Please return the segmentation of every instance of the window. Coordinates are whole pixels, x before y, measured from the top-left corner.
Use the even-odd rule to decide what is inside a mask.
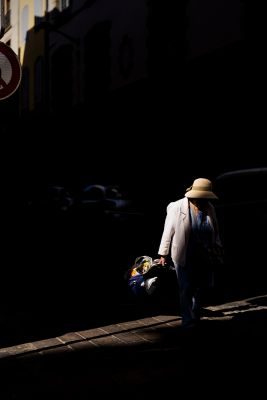
[[[5,28],[6,30],[11,27],[11,11],[10,0],[8,0],[5,2],[4,15],[4,20]]]
[[[29,72],[28,68],[24,67],[23,70],[22,75],[22,79],[20,88],[21,92],[21,105],[22,111],[28,111],[29,107]]]
[[[74,95],[74,84],[73,69],[74,65],[73,60],[73,49],[71,45],[64,45],[55,51],[52,57],[51,81],[52,99],[52,107],[54,111],[64,111],[72,106]]]
[[[42,17],[43,15],[43,0],[34,0],[34,15],[38,17]]]
[[[34,79],[34,93],[35,107],[37,108],[42,104],[44,96],[43,83],[43,75],[44,65],[42,57],[38,57],[35,63],[35,67],[34,74],[35,72]]]
[[[24,42],[26,41],[26,37],[29,25],[29,6],[27,5],[22,9],[21,22],[21,41]]]
[[[70,5],[70,0],[61,0],[60,3],[60,9],[61,11],[69,7]]]

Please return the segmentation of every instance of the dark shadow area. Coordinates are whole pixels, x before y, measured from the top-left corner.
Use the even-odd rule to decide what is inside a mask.
[[[29,356],[0,363],[2,381],[1,392],[5,399],[18,398],[40,398],[81,399],[94,395],[103,396],[113,393],[116,397],[145,398],[149,395],[170,394],[176,388],[178,379],[183,382],[180,393],[188,393],[187,385],[192,384],[192,368],[196,368],[194,376],[194,385],[189,392],[193,394],[205,394],[209,398],[214,397],[214,390],[220,390],[221,395],[227,395],[231,386],[231,393],[236,394],[254,393],[259,396],[264,387],[264,370],[262,366],[266,357],[266,309],[260,309],[263,300],[265,305],[266,298],[252,299],[255,309],[249,311],[250,303],[249,299],[247,311],[237,306],[231,310],[232,319],[226,320],[203,320],[198,329],[191,331],[184,331],[179,327],[168,327],[163,324],[156,324],[151,331],[151,342],[144,347],[137,345],[107,346],[100,348],[84,347],[75,352],[52,352],[40,357]]]
[[[12,197],[9,204],[8,225],[4,239],[7,267],[3,273],[6,284],[1,293],[2,314],[1,319],[1,347],[59,335],[65,332],[129,320],[162,313],[179,314],[178,291],[175,272],[166,278],[161,293],[145,298],[135,298],[129,292],[125,278],[125,273],[137,257],[143,255],[157,256],[156,252],[163,225],[167,200],[151,196],[149,191],[138,190],[132,193],[126,185],[90,185],[97,180],[83,178],[78,186],[65,185],[64,181],[57,185],[36,181],[37,185],[20,189],[21,180],[14,188],[18,189],[17,196]],[[225,265],[215,273],[215,286],[206,292],[205,305],[222,303],[240,298],[266,293],[266,273],[262,266],[265,237],[265,208],[253,200],[254,194],[248,203],[242,194],[241,189],[247,187],[246,182],[238,182],[229,185],[217,186],[221,199],[217,205],[218,214],[225,248]],[[255,179],[252,192],[259,195],[256,189],[258,185],[264,185],[264,180]],[[185,185],[181,185],[180,195],[183,195]],[[243,218],[250,215],[254,218]]]
[[[11,283],[2,289],[1,298],[2,309],[1,322],[1,346],[7,346],[58,335],[68,331],[93,327],[125,320],[135,319],[170,307],[172,298],[178,294],[176,286],[176,277],[172,275],[164,278],[162,290],[151,298],[138,299],[130,294],[124,274],[134,262],[137,255],[143,253],[154,254],[152,235],[147,233],[147,227],[152,225],[150,214],[136,200],[116,208],[116,199],[105,199],[89,196],[87,190],[85,198],[78,190],[75,196],[61,186],[50,186],[34,192],[32,196],[16,207],[9,222],[9,235],[5,250],[10,254],[6,263],[14,268],[6,268],[4,273],[5,281]],[[173,302],[177,307],[177,297]]]
[[[266,210],[267,198],[266,192],[264,188],[267,187],[267,168],[255,168],[229,172],[217,177],[215,181],[215,188],[220,199],[217,204],[217,211],[220,224],[225,251],[225,263],[223,277],[223,284],[225,287],[225,293],[231,298],[239,298],[258,295],[266,292],[266,269],[264,268],[265,246],[267,236],[265,227],[267,218]]]
[[[170,309],[177,313],[178,305],[175,288],[170,288],[170,295],[142,301],[129,297],[123,274],[139,255],[156,257],[168,203],[181,197],[194,178],[205,176],[213,180],[219,174],[234,169],[266,166],[266,148],[263,134],[266,120],[261,97],[266,85],[264,47],[252,27],[251,5],[244,1],[240,6],[247,14],[241,18],[247,35],[211,49],[199,56],[188,59],[188,0],[163,4],[157,0],[148,2],[144,18],[145,32],[138,31],[138,17],[135,23],[137,35],[121,32],[116,21],[125,21],[118,11],[114,20],[106,14],[93,23],[91,15],[100,3],[90,0],[74,9],[74,2],[64,2],[67,9],[49,11],[28,31],[23,60],[23,76],[20,92],[0,105],[4,174],[2,205],[2,288],[0,292],[2,345],[53,336],[69,330],[139,317]],[[263,265],[258,248],[264,249],[266,212],[256,206],[248,209],[238,205],[218,209],[226,251],[227,262],[224,271],[218,272],[218,296],[212,292],[212,302],[219,303],[234,298],[260,293],[266,289],[263,268],[257,268],[257,273],[253,273],[254,265]],[[123,209],[112,199],[86,193],[84,188],[94,184],[103,186],[118,185],[129,204]],[[140,67],[141,73],[133,72],[136,65]],[[83,16],[87,11],[88,19],[84,25]],[[254,249],[248,256],[247,249]]]

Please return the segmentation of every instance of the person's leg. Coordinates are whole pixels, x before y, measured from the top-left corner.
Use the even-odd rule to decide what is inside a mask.
[[[196,320],[200,320],[201,316],[203,313],[203,305],[205,304],[208,291],[210,287],[210,282],[211,278],[210,271],[206,268],[204,268],[202,264],[198,264],[195,268],[193,272],[193,302],[192,309]]]
[[[195,289],[195,292],[192,299],[192,310],[194,317],[195,320],[198,321],[200,320],[201,316],[201,287],[200,289],[199,287]]]
[[[176,269],[179,287],[180,301],[180,311],[182,319],[182,325],[185,326],[195,322],[195,316],[192,308],[193,304],[192,300],[193,296],[192,278],[192,274],[190,270],[187,266],[185,267],[178,266]]]

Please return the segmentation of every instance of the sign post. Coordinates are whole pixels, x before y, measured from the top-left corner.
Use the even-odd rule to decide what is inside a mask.
[[[19,86],[21,80],[22,72],[21,65],[17,56],[13,50],[8,46],[1,42],[0,43],[0,100],[6,99],[10,96],[16,91]]]

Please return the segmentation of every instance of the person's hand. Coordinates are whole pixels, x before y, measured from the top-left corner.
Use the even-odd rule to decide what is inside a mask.
[[[159,260],[159,264],[163,266],[166,265],[166,258],[162,256],[161,256]]]

